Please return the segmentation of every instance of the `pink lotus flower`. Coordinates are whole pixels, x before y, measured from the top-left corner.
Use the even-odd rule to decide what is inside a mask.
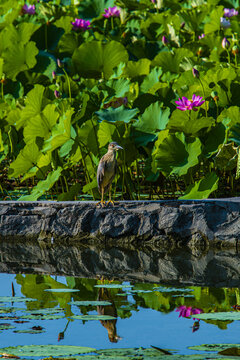
[[[116,7],[118,6],[113,6],[115,7],[109,7],[109,8],[104,10],[105,12],[106,13],[102,15],[106,18],[115,17],[119,17],[120,15],[120,10]]]
[[[192,315],[199,314],[203,312],[203,310],[201,309],[190,307],[188,307],[184,305],[182,306],[180,306],[176,308],[176,312],[179,312],[179,317],[190,317]],[[195,318],[192,319],[195,320]]]
[[[233,8],[232,9],[226,8],[224,8],[224,16],[226,17],[230,17],[238,15],[238,11]]]
[[[177,102],[176,100],[175,102],[178,106],[176,107],[182,111],[190,110],[197,111],[197,107],[201,106],[205,101],[206,100],[202,100],[202,97],[198,96],[197,97],[194,93],[191,100],[183,96],[182,99],[180,97]]]
[[[198,36],[198,38],[199,40],[205,37],[205,34],[203,32],[202,34]]]
[[[230,21],[226,19],[223,17],[221,17],[220,20],[220,25],[221,27],[226,29],[230,27],[231,25]]]
[[[22,8],[22,13],[25,14],[34,15],[35,13],[35,5],[30,5],[24,4]]]
[[[90,29],[90,21],[88,20],[86,21],[82,19],[75,18],[75,21],[70,23],[73,25],[73,26],[72,30],[76,31],[85,30],[83,31]]]

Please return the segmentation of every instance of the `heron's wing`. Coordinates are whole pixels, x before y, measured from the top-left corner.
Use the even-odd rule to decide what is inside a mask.
[[[103,183],[103,179],[105,170],[105,163],[106,165],[105,161],[104,156],[100,161],[98,166],[97,173],[97,181],[99,190],[100,192],[102,181]]]

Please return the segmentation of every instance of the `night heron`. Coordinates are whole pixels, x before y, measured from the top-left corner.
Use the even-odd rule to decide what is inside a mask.
[[[97,173],[97,178],[98,188],[101,195],[101,201],[96,205],[101,204],[102,208],[104,205],[104,194],[108,189],[109,191],[109,200],[106,204],[112,203],[113,205],[113,201],[111,199],[111,192],[112,182],[115,176],[117,168],[116,152],[120,149],[124,149],[115,142],[111,142],[108,146],[108,151],[101,159],[98,166]]]

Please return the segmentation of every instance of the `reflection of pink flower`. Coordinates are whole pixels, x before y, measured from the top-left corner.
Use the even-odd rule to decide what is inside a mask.
[[[35,13],[35,5],[30,5],[24,4],[22,8],[22,13],[25,14],[34,15]]]
[[[75,21],[70,23],[74,26],[73,27],[72,30],[77,31],[82,30],[86,30],[90,29],[90,21],[88,20],[86,21],[82,19],[75,18]]]
[[[183,96],[182,99],[180,98],[176,101],[175,102],[178,106],[176,107],[182,111],[190,110],[197,111],[196,107],[198,107],[202,105],[205,101],[206,100],[202,100],[202,97],[198,96],[197,97],[194,93],[191,100]]]
[[[180,306],[176,308],[176,312],[179,312],[179,317],[190,317],[192,315],[199,314],[203,312],[203,310],[201,309],[190,307],[188,307],[184,305],[182,306]],[[195,320],[195,318],[192,319]]]
[[[232,9],[226,8],[224,8],[224,16],[226,17],[230,17],[238,15],[238,11],[233,8]]]
[[[119,17],[120,15],[120,10],[116,7],[118,6],[113,6],[115,7],[109,7],[108,9],[104,9],[105,12],[106,13],[102,15],[106,18],[115,17]]]

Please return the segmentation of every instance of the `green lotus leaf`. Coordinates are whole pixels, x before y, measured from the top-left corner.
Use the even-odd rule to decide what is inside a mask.
[[[160,131],[165,129],[169,119],[170,109],[168,108],[164,110],[163,110],[161,105],[159,102],[155,102],[145,109],[144,113],[139,117],[139,121],[134,124],[134,127],[139,131],[147,133],[154,134],[158,133]]]
[[[169,71],[173,73],[179,73],[180,69],[181,62],[182,62],[184,58],[190,58],[194,55],[193,54],[190,50],[183,48],[178,48],[180,49],[176,49],[172,52],[167,52],[167,51],[159,53],[154,59],[152,62],[152,66],[159,66],[163,69],[164,73],[165,71]]]
[[[223,6],[217,6],[217,7],[213,9],[210,15],[209,22],[205,24],[204,29],[204,33],[206,34],[211,33],[216,31],[220,31],[220,18],[223,17]]]
[[[67,110],[64,115],[61,116],[58,123],[53,127],[51,136],[49,139],[45,140],[43,147],[43,152],[50,150],[52,151],[61,146],[65,143],[72,137],[74,136],[73,134],[74,130],[71,125],[71,118],[73,113],[73,109],[69,110]]]
[[[88,353],[89,352],[95,352],[95,349],[93,348],[77,346],[61,345],[48,345],[44,344],[46,345],[30,345],[10,347],[1,348],[0,351],[3,352],[10,353],[17,356],[25,357],[25,356],[29,357],[33,357],[37,356],[41,357],[54,356],[56,357],[61,356],[65,356]]]
[[[81,143],[85,144],[92,153],[96,155],[97,153],[98,155],[98,143],[96,134],[97,132],[98,125],[96,120],[89,120],[85,122],[84,122],[80,128],[79,127],[78,132],[77,139],[79,139]]]
[[[123,105],[117,108],[101,109],[102,110],[96,112],[100,122],[105,120],[106,121],[112,123],[120,122],[121,121],[127,123],[129,123],[135,116],[138,112],[138,109],[128,109],[123,106],[125,105]]]
[[[183,19],[187,27],[188,27],[194,32],[200,31],[199,30],[200,28],[202,23],[207,14],[208,16],[208,10],[206,6],[205,8],[183,9],[185,10],[181,11],[181,16]]]
[[[37,115],[33,118],[29,118],[24,129],[24,139],[26,143],[31,142],[37,137],[47,138],[50,136],[52,128],[56,123],[59,117],[59,112],[55,111],[56,107],[54,104],[48,104],[40,115]]]
[[[89,19],[97,17],[100,15],[104,13],[104,9],[109,7],[113,7],[115,4],[114,5],[114,0],[86,0],[83,2],[81,2],[79,8],[78,7],[79,14],[81,17]]]
[[[99,129],[97,134],[100,148],[104,147],[107,144],[112,140],[113,136],[116,131],[116,126],[113,124],[109,123],[105,121],[102,121],[99,125]]]
[[[33,69],[33,71],[44,75],[48,77],[51,81],[52,77],[52,72],[57,70],[56,62],[54,56],[49,53],[45,51],[39,51],[38,55],[36,57],[37,63]]]
[[[73,33],[65,33],[61,38],[58,45],[59,51],[61,53],[66,53],[70,55],[72,55],[79,45],[78,38],[76,33],[72,32]],[[71,24],[71,21],[69,21],[69,24]],[[71,26],[72,28],[72,25]]]
[[[198,112],[192,112],[191,116],[188,115],[190,114],[186,111],[180,111],[177,109],[173,111],[173,112],[168,123],[167,128],[171,129],[172,131],[179,132],[184,132],[185,134],[192,135],[196,135],[200,130],[208,128],[211,128],[212,126],[215,122],[214,118],[210,117],[199,117],[198,119]]]
[[[45,315],[59,313],[63,312],[64,310],[60,308],[43,308],[39,309],[35,309],[29,310],[25,310],[25,313],[31,313],[33,315]]]
[[[142,93],[145,93],[150,92],[154,85],[158,83],[159,81],[159,79],[162,74],[162,69],[158,67],[154,67],[154,68],[144,79],[141,85],[140,84],[140,89]]]
[[[99,41],[94,41],[82,44],[79,48],[74,51],[72,58],[73,63],[79,75],[85,77],[89,78],[96,77],[100,77],[109,78],[113,71],[113,68],[119,65],[120,62],[126,63],[128,60],[128,55],[126,50],[123,45],[115,41],[111,41],[105,44],[104,44]]]
[[[102,320],[102,321],[107,320],[114,320],[117,318],[109,315],[73,315],[75,316],[71,316],[71,319],[87,321]]]
[[[106,82],[106,85],[113,89],[114,91],[114,96],[119,97],[123,97],[129,90],[131,82],[127,79],[121,78],[119,79],[111,79]]]
[[[160,138],[164,136],[159,142],[158,139],[155,143],[156,148],[152,154],[153,158],[153,168],[156,168],[168,174],[175,174],[180,176],[186,174],[190,168],[198,164],[199,160],[198,159],[201,153],[201,143],[198,138],[192,139],[186,139],[184,133],[169,134],[165,137],[165,134],[160,132]]]
[[[227,139],[227,133],[226,128],[222,123],[218,123],[220,124],[216,124],[208,133],[207,136],[203,150],[203,154],[207,157],[211,157],[212,155],[217,153],[218,150],[221,145],[226,143]]]
[[[39,181],[36,186],[32,190],[30,195],[24,195],[19,198],[20,201],[35,201],[42,195],[47,191],[49,191],[55,183],[59,178],[61,174],[62,170],[61,166],[60,168],[59,166],[56,170],[48,174],[47,178],[44,180]]]
[[[233,143],[228,143],[230,144],[223,144],[221,148],[219,150],[214,159],[214,162],[217,168],[221,170],[229,171],[234,169],[237,165],[237,156],[238,158],[237,148],[233,146]]]
[[[82,185],[78,183],[71,186],[68,192],[63,192],[63,193],[58,195],[58,201],[70,201],[75,199],[78,194],[79,194],[82,189]]]
[[[179,198],[180,200],[191,199],[207,199],[212,192],[217,190],[218,188],[218,183],[219,179],[217,175],[213,172],[208,174],[205,177],[200,180],[195,182],[194,184],[187,187],[185,194]]]
[[[41,154],[37,145],[34,141],[27,144],[25,146],[20,152],[16,159],[11,164],[9,168],[9,177],[17,177],[24,174],[30,170],[34,167],[35,168],[38,161],[41,155]]]
[[[16,76],[22,71],[26,70],[31,69],[35,66],[37,61],[36,56],[39,51],[36,46],[35,42],[30,41],[26,44],[20,42],[9,48],[5,50],[2,54],[4,61],[4,72],[6,73],[7,77],[13,80],[16,80]]]
[[[148,59],[144,58],[137,61],[129,61],[127,64],[124,72],[126,75],[127,76],[131,78],[137,77],[143,75],[148,75],[150,70],[151,61]]]
[[[112,303],[108,301],[102,301],[99,300],[95,301],[72,301],[69,303],[70,305],[83,306],[98,306],[111,305]]]

